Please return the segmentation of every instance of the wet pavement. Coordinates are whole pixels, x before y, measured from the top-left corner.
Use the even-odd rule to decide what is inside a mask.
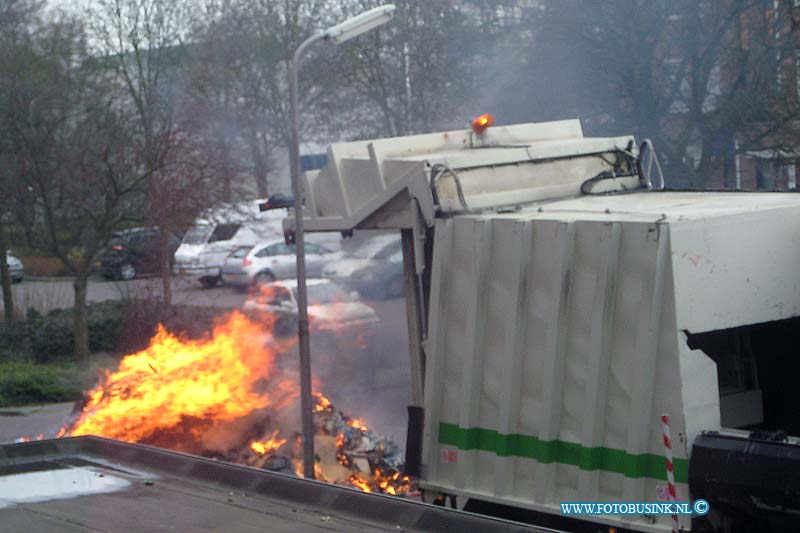
[[[32,406],[0,408],[0,444],[13,442],[20,437],[36,438],[37,435],[42,434],[49,436],[54,436],[67,420],[74,406],[73,402]]]

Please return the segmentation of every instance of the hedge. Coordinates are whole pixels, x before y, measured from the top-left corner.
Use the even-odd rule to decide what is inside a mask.
[[[91,352],[105,352],[128,353],[140,350],[147,346],[159,323],[164,324],[169,330],[195,337],[209,331],[214,321],[223,311],[218,308],[187,306],[164,307],[161,302],[148,300],[110,301],[90,304],[87,308],[87,318],[89,330],[89,344]],[[10,324],[0,323],[0,360],[23,361],[46,363],[73,360],[73,316],[70,310],[53,310],[44,316],[35,312],[29,313],[25,320]]]
[[[84,385],[80,368],[76,365],[46,365],[17,361],[0,361],[0,407],[25,405],[39,403],[65,401],[74,401],[80,398]]]

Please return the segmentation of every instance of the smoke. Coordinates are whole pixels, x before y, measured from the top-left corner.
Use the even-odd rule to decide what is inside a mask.
[[[511,124],[580,118],[587,134],[607,135],[626,133],[607,129],[606,103],[612,98],[606,85],[598,84],[593,75],[594,68],[589,57],[582,53],[575,43],[577,39],[567,28],[548,19],[547,11],[541,6],[531,8],[517,24],[516,30],[504,32],[483,60],[483,78],[475,90],[472,101],[465,105],[464,120],[487,112],[493,114],[499,124]]]

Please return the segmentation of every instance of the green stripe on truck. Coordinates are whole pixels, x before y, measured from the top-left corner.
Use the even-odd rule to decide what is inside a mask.
[[[439,423],[439,443],[454,446],[463,450],[477,450],[494,453],[502,457],[515,456],[533,459],[542,463],[557,463],[576,466],[583,470],[599,470],[618,473],[631,478],[651,478],[666,481],[665,456],[650,454],[630,454],[622,450],[600,447],[585,447],[579,444],[556,440],[545,441],[529,435],[515,434],[504,435],[494,430],[479,428],[462,428],[455,424]],[[688,463],[687,459],[673,458],[675,482],[688,484]]]

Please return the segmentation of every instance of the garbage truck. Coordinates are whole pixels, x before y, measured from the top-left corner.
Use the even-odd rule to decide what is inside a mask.
[[[800,438],[800,398],[796,384],[800,370],[797,344],[800,315],[800,196],[789,193],[666,190],[651,141],[637,142],[633,137],[585,138],[579,120],[486,127],[486,119],[470,129],[330,145],[327,167],[304,174],[306,232],[347,232],[391,228],[402,233],[412,386],[407,461],[426,493],[457,499],[465,509],[572,531],[800,531]]]

